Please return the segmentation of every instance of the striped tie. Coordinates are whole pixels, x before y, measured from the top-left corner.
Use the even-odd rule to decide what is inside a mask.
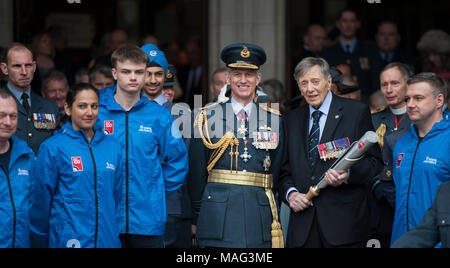
[[[313,120],[313,124],[309,138],[309,160],[311,165],[314,166],[318,156],[318,151],[316,147],[319,145],[320,135],[320,127],[319,122],[322,115],[322,112],[318,111],[315,111],[312,115]]]

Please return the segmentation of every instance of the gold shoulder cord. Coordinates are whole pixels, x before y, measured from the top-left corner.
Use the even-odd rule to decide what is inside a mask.
[[[236,169],[237,172],[238,168],[239,142],[232,132],[228,132],[215,144],[213,144],[210,138],[208,127],[207,116],[205,109],[203,108],[195,120],[193,124],[197,126],[204,144],[208,149],[214,150],[214,151],[208,162],[207,169],[209,173],[213,169],[215,165],[225,152],[229,145],[231,148],[230,155],[231,159],[231,164],[230,171],[233,172],[233,160],[235,157]],[[203,131],[203,124],[205,125],[206,131],[206,138]],[[233,152],[234,145],[236,148],[235,152]]]
[[[376,133],[379,137],[379,144],[381,148],[382,150],[384,146],[384,137],[386,133],[387,129],[387,126],[383,123],[382,123],[376,132]]]

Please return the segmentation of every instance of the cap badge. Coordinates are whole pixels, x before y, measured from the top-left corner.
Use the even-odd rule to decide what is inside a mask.
[[[173,75],[171,71],[169,70],[168,69],[167,78],[168,79],[174,78],[173,77]]]
[[[241,57],[244,58],[249,58],[250,56],[250,52],[246,46],[244,46],[242,51],[241,52]]]

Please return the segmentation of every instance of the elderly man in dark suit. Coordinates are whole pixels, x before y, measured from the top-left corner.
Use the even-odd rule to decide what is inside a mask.
[[[367,239],[368,227],[367,179],[373,177],[381,168],[380,152],[378,147],[372,147],[364,157],[349,170],[345,171],[328,170],[334,161],[319,160],[319,155],[324,156],[324,152],[318,145],[335,141],[339,144],[349,144],[358,140],[368,131],[373,130],[369,109],[365,104],[354,100],[344,99],[334,95],[330,90],[331,84],[330,66],[323,58],[306,58],[296,66],[295,75],[301,92],[308,104],[293,111],[283,120],[285,133],[284,153],[280,178],[281,195],[291,208],[291,214],[287,239],[287,247],[328,247],[363,247]],[[323,174],[330,187],[324,189],[318,197],[312,201],[308,200],[305,195],[312,186],[316,185]]]
[[[33,59],[33,53],[26,47],[19,43],[12,43],[6,50],[0,65],[1,71],[8,76],[7,88],[16,98],[18,110],[18,124],[16,136],[26,141],[29,147],[37,154],[40,144],[49,137],[53,135],[53,131],[59,124],[59,115],[58,106],[53,102],[43,98],[32,91],[30,86],[36,69],[36,63]]]

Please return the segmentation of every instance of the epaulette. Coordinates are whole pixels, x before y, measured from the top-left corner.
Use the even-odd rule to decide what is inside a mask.
[[[281,115],[280,111],[267,106],[268,105],[264,103],[260,103],[259,106],[261,108],[264,110],[269,112],[278,116],[282,116]]]
[[[215,103],[210,103],[205,106],[204,107],[195,109],[195,113],[193,113],[198,115],[195,117],[194,124],[197,125],[198,121],[199,118],[202,117],[202,113],[206,113],[207,108],[208,109],[211,109],[216,107],[222,104],[222,102],[213,102]]]
[[[201,109],[202,110],[210,109],[220,105],[223,103],[221,102],[216,102],[208,104]]]
[[[379,113],[387,109],[389,107],[387,106],[382,106],[384,107],[380,107],[376,109],[372,109],[371,112],[372,115],[378,113]]]

